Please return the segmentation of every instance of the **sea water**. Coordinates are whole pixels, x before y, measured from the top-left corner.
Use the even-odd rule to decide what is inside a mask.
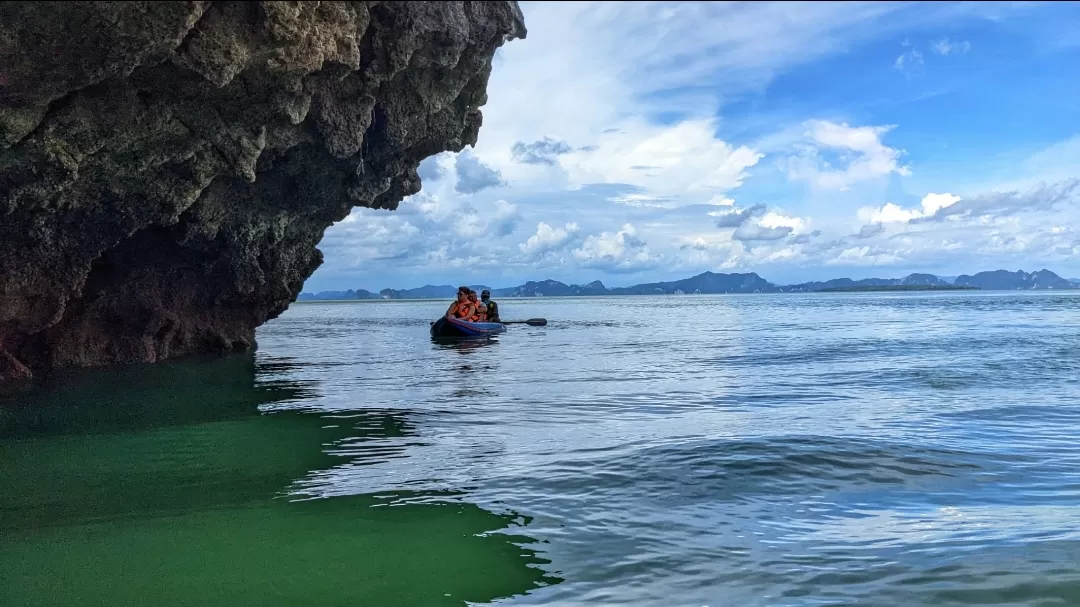
[[[525,605],[760,606],[791,605],[1067,605],[1080,603],[1080,292],[945,292],[500,299],[503,319],[548,318],[546,328],[516,325],[490,343],[433,344],[427,329],[449,302],[300,303],[259,330],[255,354],[158,365],[64,373],[41,386],[0,394],[0,605]]]

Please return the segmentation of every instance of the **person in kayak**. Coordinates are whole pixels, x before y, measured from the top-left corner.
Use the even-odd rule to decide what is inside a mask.
[[[498,307],[497,303],[491,300],[490,299],[490,291],[486,289],[481,292],[481,301],[486,309],[486,318],[488,322],[500,322]]]
[[[449,318],[463,319],[467,320],[475,314],[475,305],[469,301],[469,296],[470,290],[466,285],[458,288],[456,300],[450,304],[445,316]]]
[[[475,291],[471,290],[470,289],[469,300],[474,305],[474,313],[471,319],[474,322],[487,322],[487,311],[486,304],[481,301],[477,301],[477,296]]]

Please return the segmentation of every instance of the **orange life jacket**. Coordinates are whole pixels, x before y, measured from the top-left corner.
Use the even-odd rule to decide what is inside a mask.
[[[471,308],[472,306],[471,302],[465,302],[463,303],[457,303],[457,306],[453,313],[456,318],[468,320],[470,319],[472,310]]]
[[[475,308],[475,313],[473,317],[474,322],[486,322],[487,316],[486,306],[478,301]]]

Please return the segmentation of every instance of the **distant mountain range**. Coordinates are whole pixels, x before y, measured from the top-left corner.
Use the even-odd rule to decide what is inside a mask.
[[[834,291],[841,290],[866,290],[874,287],[909,288],[923,290],[938,288],[966,288],[986,290],[1039,290],[1080,288],[1080,279],[1064,279],[1047,269],[1034,272],[996,270],[954,277],[941,277],[930,274],[911,274],[903,278],[874,278],[855,280],[843,278],[789,285],[776,285],[765,280],[755,273],[735,273],[729,274],[705,272],[692,277],[674,281],[641,284],[628,287],[608,288],[599,280],[583,285],[569,285],[555,280],[531,281],[517,287],[493,288],[483,285],[470,285],[477,293],[489,288],[493,298],[526,297],[675,294],[768,293]],[[311,301],[373,299],[454,299],[458,286],[446,285],[426,285],[415,289],[384,289],[378,293],[362,289],[342,291],[304,292],[299,295],[298,301]]]

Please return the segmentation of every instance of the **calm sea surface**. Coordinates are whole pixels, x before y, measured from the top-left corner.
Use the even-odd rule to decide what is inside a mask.
[[[547,317],[547,328],[514,326],[496,341],[468,346],[435,345],[426,330],[449,302],[299,304],[258,331],[259,349],[253,356],[68,374],[38,389],[0,394],[0,605],[204,606],[333,605],[530,605],[753,606],[808,605],[1080,605],[1080,293],[819,294],[500,300],[504,318]]]

